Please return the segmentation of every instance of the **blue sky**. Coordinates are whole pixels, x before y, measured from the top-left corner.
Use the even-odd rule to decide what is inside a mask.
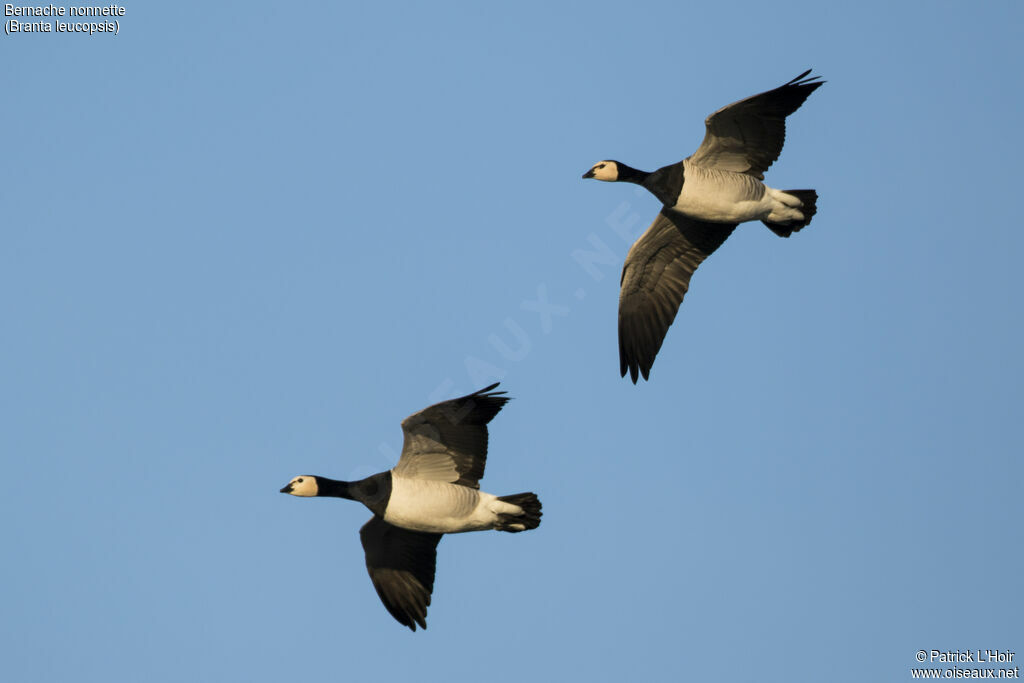
[[[290,5],[254,2],[127,4],[119,35],[5,35],[0,38],[4,100],[0,269],[0,455],[3,465],[0,655],[9,681],[268,681],[300,675],[328,680],[848,681],[909,680],[917,649],[1024,649],[1020,618],[1024,345],[1018,273],[1024,242],[1018,217],[1023,9],[1019,3],[655,3]],[[650,376],[639,387],[617,377],[616,314],[619,270],[630,240],[654,218],[657,201],[633,187],[581,181],[592,162],[612,157],[649,170],[689,155],[701,141],[704,117],[724,104],[778,85],[812,66],[827,81],[789,121],[786,149],[766,177],[772,187],[816,187],[822,199],[813,225],[785,241],[758,224],[744,225],[699,270]],[[544,524],[534,533],[453,535],[442,540],[428,631],[410,634],[387,615],[367,579],[357,532],[369,512],[344,500],[295,500],[276,491],[297,473],[355,478],[391,467],[401,445],[399,420],[433,402],[499,380],[515,399],[493,422],[485,490],[502,494],[534,489],[544,502]],[[588,273],[572,255],[597,241],[616,256]]]

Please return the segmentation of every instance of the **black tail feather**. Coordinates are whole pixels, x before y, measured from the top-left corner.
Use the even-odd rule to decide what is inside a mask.
[[[800,209],[804,216],[802,221],[797,220],[782,222],[770,222],[766,220],[762,222],[775,233],[781,237],[788,237],[794,232],[798,231],[809,224],[816,213],[816,203],[818,196],[816,190],[782,190],[787,194],[797,197],[804,204]]]
[[[542,506],[537,496],[530,492],[497,497],[499,501],[519,506],[524,511],[520,514],[500,514],[496,529],[513,533],[537,528],[540,524],[542,513]]]

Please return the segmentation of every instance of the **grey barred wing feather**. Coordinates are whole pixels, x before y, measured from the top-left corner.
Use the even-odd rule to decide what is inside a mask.
[[[701,145],[689,159],[693,164],[746,174],[763,180],[763,174],[779,156],[785,140],[785,118],[797,110],[814,90],[825,83],[816,76],[808,78],[809,70],[782,86],[747,98],[726,106],[706,118],[706,136]]]
[[[403,477],[448,482],[479,489],[479,479],[483,477],[488,443],[487,425],[510,399],[499,392],[491,391],[499,385],[496,383],[472,394],[433,405],[405,419],[402,423],[404,441],[401,458],[393,470],[395,474]]]
[[[704,259],[718,248],[734,230],[735,224],[712,223],[695,220],[670,210],[663,210],[648,229],[631,248],[625,260],[621,281],[618,330],[621,376],[628,370],[634,385],[640,373],[646,381],[651,368],[668,330],[688,289],[691,276]]]
[[[421,628],[426,628],[427,608],[430,604],[435,574],[436,558],[436,548],[443,534],[419,532],[405,529],[390,524],[375,515],[360,529],[360,538],[365,553],[367,570],[378,595],[389,613],[400,623],[415,631],[417,623]]]

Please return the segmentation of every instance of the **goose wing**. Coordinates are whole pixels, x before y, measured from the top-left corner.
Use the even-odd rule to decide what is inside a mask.
[[[365,553],[367,570],[376,591],[387,610],[400,623],[414,631],[417,625],[426,630],[427,608],[430,604],[435,574],[436,548],[443,534],[420,532],[399,528],[374,515],[360,530],[360,538]]]
[[[817,75],[807,79],[810,69],[799,76],[775,89],[749,97],[724,107],[706,118],[706,134],[702,143],[689,160],[694,164],[747,174],[762,180],[764,173],[780,155],[785,139],[785,118],[797,110],[812,92],[824,83]]]
[[[490,391],[499,385],[496,383],[472,394],[433,405],[403,420],[404,443],[400,459],[393,470],[398,476],[454,483],[473,488],[479,488],[479,480],[484,474],[488,441],[487,425],[510,399],[499,392]]]
[[[736,225],[698,221],[667,209],[660,213],[649,228],[632,246],[626,258],[621,279],[618,325],[620,372],[624,377],[628,369],[634,385],[640,373],[647,380],[656,355],[687,291],[691,276],[703,260],[718,248],[732,232]]]

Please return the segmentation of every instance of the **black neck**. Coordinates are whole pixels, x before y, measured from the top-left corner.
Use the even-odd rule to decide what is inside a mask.
[[[618,176],[617,181],[622,182],[628,182],[643,185],[645,180],[652,174],[633,168],[619,162],[617,162],[618,168]]]
[[[353,482],[340,481],[318,476],[317,479],[317,497],[334,497],[352,500],[356,500],[352,490],[353,486]]]
[[[338,481],[318,476],[318,497],[335,497],[359,501],[377,515],[383,517],[391,492],[391,471],[385,471],[355,482]]]
[[[651,173],[638,172],[643,178],[639,183],[653,194],[665,207],[670,208],[676,204],[684,182],[684,165],[682,161],[659,169]]]

